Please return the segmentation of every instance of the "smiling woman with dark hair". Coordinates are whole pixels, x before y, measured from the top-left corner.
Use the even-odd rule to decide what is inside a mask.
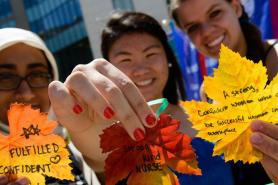
[[[177,24],[189,37],[197,49],[203,54],[210,57],[218,58],[221,43],[243,56],[256,62],[262,61],[263,65],[267,68],[268,81],[271,81],[278,72],[278,41],[274,40],[262,41],[260,30],[251,23],[240,1],[241,0],[172,0],[171,8],[173,17]],[[250,139],[253,146],[265,155],[261,162],[262,166],[258,163],[254,165],[247,165],[239,164],[233,165],[237,184],[265,184],[270,182],[266,174],[275,182],[278,183],[278,136],[278,126],[260,121],[254,121],[251,125],[253,133]],[[201,96],[206,100],[205,92],[201,92]]]
[[[167,36],[163,29],[155,19],[145,14],[141,13],[125,12],[127,13],[115,13],[107,24],[102,33],[101,49],[104,58],[110,61],[109,52],[113,49],[113,44],[123,36],[134,33],[144,33],[153,37],[160,41],[163,48],[165,52],[167,58],[167,62],[169,67],[169,77],[163,92],[164,97],[167,98],[170,103],[177,104],[179,99],[179,94],[182,100],[185,100],[185,92],[182,78],[180,70],[176,59],[173,52],[168,43]]]

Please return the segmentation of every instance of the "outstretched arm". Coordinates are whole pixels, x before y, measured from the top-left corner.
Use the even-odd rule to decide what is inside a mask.
[[[146,117],[155,115],[144,99],[140,92],[133,82],[123,73],[111,64],[103,59],[97,59],[86,65],[78,65],[69,76],[64,83],[56,81],[52,82],[49,86],[49,93],[51,104],[59,122],[68,129],[73,142],[83,155],[90,166],[97,172],[103,171],[104,163],[106,156],[101,152],[99,135],[102,133],[103,129],[109,126],[116,121],[120,121],[132,139],[137,140],[143,139],[145,131],[144,126],[150,127],[155,125],[147,123]]]

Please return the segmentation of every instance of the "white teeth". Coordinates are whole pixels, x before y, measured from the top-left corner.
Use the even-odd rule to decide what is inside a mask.
[[[219,37],[213,41],[208,44],[209,47],[213,47],[218,45],[223,41],[224,37],[224,35],[223,35]]]
[[[136,82],[136,85],[141,86],[145,86],[151,84],[153,80],[151,79],[149,80],[147,80]]]

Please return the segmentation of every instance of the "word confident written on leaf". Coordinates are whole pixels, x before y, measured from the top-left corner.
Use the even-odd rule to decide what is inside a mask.
[[[181,102],[189,116],[189,120],[193,123],[193,127],[199,131],[197,136],[212,142],[216,142],[213,155],[220,155],[224,153],[224,157],[226,161],[232,160],[236,161],[240,160],[244,162],[253,163],[262,159],[262,154],[253,148],[249,140],[251,135],[250,122],[253,120],[262,120],[274,123],[278,123],[278,77],[276,76],[269,85],[266,86],[267,82],[266,68],[260,62],[257,64],[240,56],[222,45],[220,53],[219,66],[215,71],[213,77],[205,77],[204,82],[204,88],[209,98],[214,100],[216,104],[210,104],[206,102],[198,102],[194,101],[186,102]]]
[[[173,119],[168,115],[162,114],[156,126],[152,128],[146,128],[146,134],[145,139],[138,142],[131,139],[121,124],[114,124],[110,127],[104,130],[104,132],[101,136],[101,147],[104,153],[110,152],[105,162],[105,169],[106,185],[113,185],[122,180],[127,178],[127,184],[130,185],[140,184],[149,185],[170,185],[168,184],[178,185],[179,183],[175,175],[172,170],[182,173],[189,174],[201,175],[201,171],[197,166],[196,156],[191,145],[190,146],[191,140],[188,136],[177,131],[180,125],[180,121]]]
[[[45,176],[54,177],[60,179],[75,180],[71,172],[69,153],[65,147],[66,143],[62,137],[53,134],[53,130],[57,127],[57,122],[47,120],[47,114],[41,113],[37,110],[32,109],[30,105],[16,104],[12,104],[8,114],[10,135],[6,136],[0,134],[0,175],[7,175],[15,178],[23,176],[27,177],[31,182],[31,184],[38,185],[45,185]]]

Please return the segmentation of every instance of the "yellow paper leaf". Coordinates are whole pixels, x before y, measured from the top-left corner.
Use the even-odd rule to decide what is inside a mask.
[[[10,130],[10,135],[6,136],[0,134],[0,175],[9,175],[17,177],[26,176],[31,182],[31,184],[38,185],[45,185],[45,176],[53,177],[59,179],[74,180],[69,163],[71,163],[68,150],[65,148],[66,144],[63,138],[52,133],[57,125],[56,122],[47,120],[47,114],[41,113],[37,110],[32,109],[30,105],[16,104],[12,104],[8,114]]]
[[[278,123],[278,77],[276,76],[266,88],[267,78],[266,69],[261,62],[257,64],[245,58],[242,58],[238,53],[234,53],[222,44],[220,53],[219,66],[215,71],[213,77],[205,77],[204,82],[204,88],[207,95],[216,103],[212,104],[205,102],[188,101],[181,103],[189,115],[189,119],[193,124],[193,128],[199,131],[196,136],[215,143],[214,151],[213,155],[219,155],[224,154],[225,161],[231,160],[236,161],[240,160],[244,162],[253,163],[262,159],[262,154],[252,147],[250,140],[251,131],[250,126],[251,120],[262,120],[274,123]]]

